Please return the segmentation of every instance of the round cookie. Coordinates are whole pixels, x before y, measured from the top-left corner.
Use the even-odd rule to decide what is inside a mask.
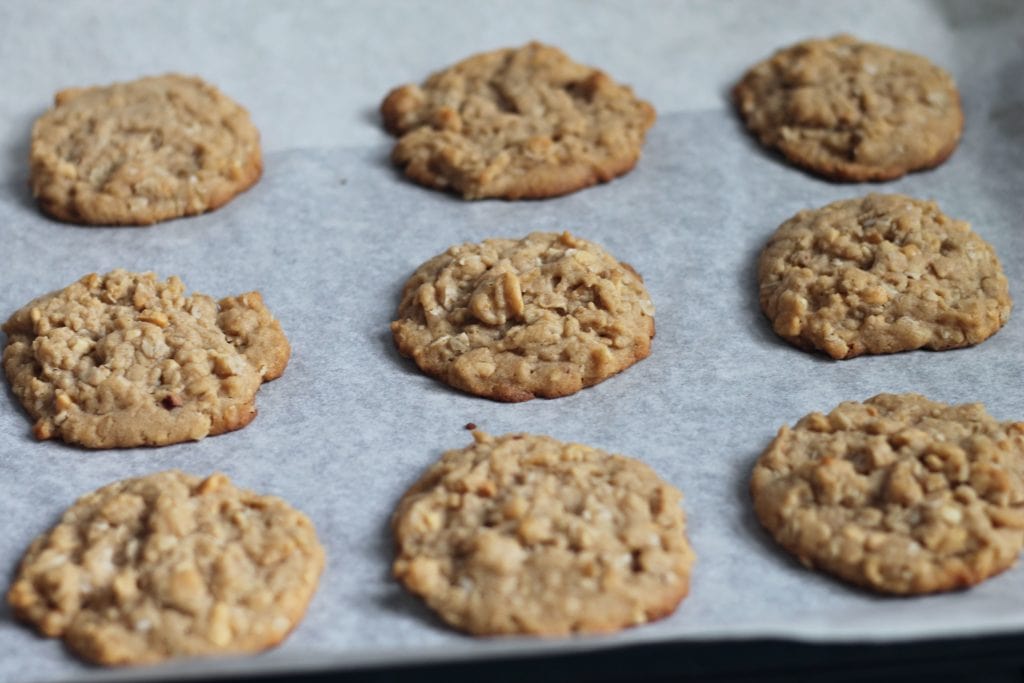
[[[948,73],[921,56],[862,41],[846,34],[827,39],[806,41],[778,51],[771,58],[752,67],[733,89],[733,99],[747,127],[766,146],[780,151],[791,163],[830,179],[855,182],[888,180],[941,164],[954,151],[963,129],[963,114],[956,85]]]
[[[566,233],[533,233],[520,240],[496,239],[453,247],[422,265],[406,283],[396,319],[390,326],[400,353],[413,359],[422,371],[466,392],[503,401],[523,401],[538,396],[548,398],[564,396],[601,381],[649,355],[654,329],[654,308],[640,276],[627,265],[619,263],[601,247]]]
[[[445,453],[402,498],[392,520],[397,546],[394,575],[452,626],[478,635],[501,634],[565,635],[572,633],[609,632],[668,616],[687,594],[694,554],[686,538],[680,492],[639,461],[543,436],[516,434],[494,437],[474,431],[475,444]]]
[[[920,595],[973,585],[1013,565],[1024,544],[1024,423],[998,423],[978,404],[948,406],[914,394],[882,394],[866,401],[842,403],[828,415],[812,412],[791,429],[785,425],[755,465],[751,480],[751,492],[757,517],[776,540],[803,563],[877,592]]]
[[[278,644],[300,621],[315,590],[324,562],[324,553],[310,520],[280,499],[237,488],[222,473],[203,479],[174,470],[113,483],[79,499],[52,529],[35,540],[26,553],[7,597],[17,617],[36,626],[45,636],[62,637],[72,650],[87,660],[108,665],[150,663],[173,657],[260,651]]]
[[[380,107],[386,129],[399,137],[391,158],[413,181],[429,187],[455,192],[467,199],[495,197],[507,199],[542,198],[569,193],[600,182],[606,182],[633,169],[640,155],[646,132],[656,120],[652,105],[635,97],[629,87],[618,84],[601,71],[575,63],[556,48],[534,42],[517,49],[506,49],[475,55],[429,77],[422,86],[404,85],[391,91]]]
[[[142,225],[216,209],[255,183],[263,172],[258,132],[245,109],[200,78],[169,74],[101,87],[73,88],[57,92],[55,106],[39,118],[33,127],[30,157],[32,191],[44,211],[59,220],[88,224]]]
[[[875,195],[839,201],[815,210],[801,211],[778,228],[761,254],[758,271],[761,307],[778,334],[800,348],[821,350],[836,359],[920,349],[944,350],[977,344],[996,333],[1008,320],[1012,305],[1006,279],[994,250],[964,222],[947,217],[936,204],[902,195]]]
[[[162,282],[152,273],[136,274],[117,269],[105,275],[90,274],[64,289],[38,298],[14,313],[1,329],[8,336],[2,362],[13,392],[36,422],[32,430],[38,439],[56,438],[93,449],[168,444],[197,439],[243,427],[255,417],[254,397],[261,384],[282,375],[291,350],[277,320],[270,314],[257,291],[217,300],[202,294],[185,295],[185,285],[176,276]]]

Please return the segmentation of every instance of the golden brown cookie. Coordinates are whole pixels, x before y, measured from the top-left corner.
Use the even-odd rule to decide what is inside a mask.
[[[650,104],[635,97],[629,87],[618,84],[601,71],[575,63],[559,49],[534,42],[517,49],[506,49],[475,55],[431,76],[422,86],[404,85],[391,91],[380,107],[387,130],[400,137],[391,158],[416,183],[457,193],[468,199],[495,197],[510,199],[552,197],[610,180],[631,170],[639,159],[646,131],[654,123],[655,113]]]
[[[150,663],[173,657],[260,651],[278,644],[300,621],[317,586],[325,556],[310,520],[280,499],[237,488],[222,473],[203,479],[174,470],[112,483],[79,499],[51,530],[35,540],[26,553],[7,597],[17,617],[36,626],[46,636],[63,638],[71,649],[87,660],[108,665]]]
[[[918,55],[862,41],[846,34],[827,39],[806,41],[778,51],[771,58],[752,67],[733,90],[734,101],[748,128],[767,147],[776,149],[794,164],[835,181],[884,181],[941,164],[955,150],[964,124],[957,85],[947,72]]]
[[[997,332],[1007,322],[1012,306],[1006,279],[994,250],[964,222],[947,217],[936,204],[900,195],[875,195],[839,201],[815,210],[802,211],[780,226],[761,254],[758,271],[761,307],[780,336],[801,348],[822,350],[836,359],[917,349],[943,350],[978,344]]]
[[[548,437],[517,434],[494,437],[474,431],[475,444],[445,453],[402,498],[392,520],[398,551],[393,567],[395,576],[453,627],[476,634],[561,634],[609,632],[668,616],[687,594],[694,554],[687,541],[681,494],[640,461],[577,444],[563,443]]]
[[[424,372],[468,393],[504,401],[562,397],[606,379],[649,355],[654,329],[654,308],[640,276],[628,265],[619,263],[600,246],[566,233],[533,233],[520,240],[496,239],[453,247],[422,265],[405,285],[397,319],[390,326],[400,353],[413,359]]]
[[[884,593],[916,594],[946,591],[975,584],[1014,565],[1024,543],[1024,423],[998,423],[978,404],[951,406],[935,402],[916,394],[882,394],[866,401],[842,403],[829,414],[811,413],[791,428],[784,426],[753,468],[751,491],[757,517],[778,542],[808,567],[820,569],[847,581]]]
[[[197,439],[243,427],[255,417],[254,397],[261,384],[282,375],[291,350],[277,320],[270,314],[257,291],[217,300],[202,294],[185,295],[185,285],[176,276],[162,282],[152,273],[136,274],[117,269],[105,275],[90,274],[65,289],[40,297],[14,313],[1,329],[8,336],[2,362],[13,392],[36,421],[33,430],[38,439],[56,438],[93,449],[168,444]]]
[[[255,183],[263,172],[259,135],[246,110],[200,78],[170,74],[102,87],[74,88],[57,92],[54,107],[38,119],[33,128],[30,156],[32,190],[44,212],[64,221],[89,224],[142,225],[216,209]]]

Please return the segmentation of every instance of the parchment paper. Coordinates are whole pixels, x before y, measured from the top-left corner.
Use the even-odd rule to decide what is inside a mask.
[[[762,533],[747,502],[749,468],[780,426],[811,412],[885,391],[917,391],[946,402],[981,401],[999,419],[1024,419],[1024,321],[1018,310],[1000,333],[975,348],[944,353],[918,352],[836,362],[795,349],[776,338],[758,308],[754,269],[758,251],[777,225],[800,209],[877,189],[936,199],[949,215],[967,220],[997,249],[1016,301],[1024,301],[1024,53],[1019,42],[988,42],[980,32],[965,30],[945,55],[963,93],[967,127],[959,150],[939,169],[875,187],[829,184],[797,171],[753,143],[730,112],[720,109],[663,115],[652,131],[637,170],[610,184],[543,202],[466,202],[407,183],[388,163],[389,142],[360,147],[283,151],[267,155],[265,176],[257,186],[216,213],[147,228],[87,228],[58,224],[41,216],[20,183],[9,182],[0,198],[0,320],[40,293],[65,286],[85,273],[121,267],[180,275],[189,288],[218,297],[259,288],[292,342],[294,354],[285,376],[260,390],[257,420],[239,432],[166,448],[93,452],[32,439],[29,420],[8,390],[0,394],[0,562],[7,578],[30,540],[47,529],[76,497],[110,481],[173,467],[200,474],[221,470],[243,486],[279,495],[310,514],[328,551],[328,564],[306,618],[281,648],[260,657],[180,663],[154,671],[187,674],[323,667],[604,647],[640,642],[773,636],[818,641],[897,641],[935,636],[1014,632],[1024,630],[1024,564],[966,592],[914,599],[876,597],[802,568]],[[669,619],[607,638],[477,640],[451,632],[388,577],[392,554],[387,522],[396,499],[442,451],[469,443],[466,422],[493,433],[528,430],[640,457],[683,491],[697,563],[690,596]],[[558,400],[500,404],[458,393],[427,377],[395,352],[388,329],[403,282],[418,264],[457,242],[565,228],[598,242],[643,273],[658,311],[652,357],[600,385]],[[38,638],[0,606],[0,681],[112,678],[75,662],[57,641]],[[744,63],[765,56],[752,48]]]

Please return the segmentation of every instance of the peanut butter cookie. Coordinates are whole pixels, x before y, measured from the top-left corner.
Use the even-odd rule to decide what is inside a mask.
[[[863,402],[844,402],[829,414],[811,413],[791,428],[784,426],[752,470],[751,491],[758,519],[778,542],[808,567],[820,569],[845,580],[883,593],[918,594],[950,590],[975,584],[1013,565],[1024,544],[1024,423],[998,423],[978,404],[948,406],[914,394],[883,394]]]
[[[36,626],[43,635],[62,638],[73,651],[87,660],[108,665],[151,663],[173,657],[260,651],[278,644],[300,621],[317,586],[325,556],[310,520],[280,499],[237,488],[222,473],[203,479],[174,470],[110,484],[79,499],[51,530],[35,540],[26,553],[7,597],[17,617]]]
[[[495,197],[510,199],[550,197],[565,194],[629,172],[638,161],[646,132],[655,121],[655,111],[647,102],[637,99],[629,87],[617,84],[603,72],[571,61],[561,50],[534,42],[522,47],[475,55],[431,76],[422,86],[407,85],[394,89],[380,106],[386,130],[400,137],[391,158],[412,180],[429,187],[453,191],[468,199]]]
[[[7,337],[2,363],[13,392],[36,421],[33,431],[38,439],[56,438],[90,448],[104,448],[170,444],[242,428],[255,417],[254,397],[261,384],[282,375],[291,350],[277,320],[270,314],[257,291],[217,301],[203,294],[185,295],[184,283],[175,276],[161,283],[153,273],[135,274],[119,269],[105,275],[90,274],[66,288],[34,300],[12,315],[2,328]]]
[[[577,444],[563,443],[548,437],[517,434],[494,437],[474,431],[475,444],[445,453],[402,498],[392,520],[399,553],[393,567],[395,576],[452,626],[476,634],[525,634],[558,635],[614,631],[670,615],[687,593],[694,554],[687,540],[680,492],[639,461]]]
[[[59,220],[88,224],[143,225],[216,209],[255,183],[263,172],[258,132],[245,109],[199,78],[170,74],[102,87],[74,88],[57,92],[54,107],[38,119],[33,128],[30,156],[32,190],[43,210]]]
[[[503,401],[523,401],[539,396],[549,398],[568,395],[617,373],[649,355],[654,329],[654,308],[640,276],[627,265],[619,263],[601,247],[568,234],[533,233],[520,240],[492,239],[480,243],[455,246],[421,266],[405,285],[397,320],[390,325],[399,352],[413,359],[424,372],[466,392]]]
[[[797,166],[834,180],[862,182],[887,180],[941,164],[955,149],[963,128],[963,115],[956,85],[948,73],[921,56],[862,41],[846,34],[823,40],[809,40],[778,51],[771,58],[754,66],[733,89],[734,101],[749,130],[767,147],[776,149]]]
[[[917,349],[945,350],[977,344],[996,333],[1008,320],[1012,305],[1006,279],[994,250],[964,222],[947,217],[936,204],[902,195],[875,195],[839,201],[816,210],[802,211],[780,226],[761,254],[759,265],[760,304],[777,334],[801,348],[822,350],[836,359]]]

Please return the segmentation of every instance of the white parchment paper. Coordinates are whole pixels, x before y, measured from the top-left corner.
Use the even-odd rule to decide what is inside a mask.
[[[466,202],[407,183],[387,162],[390,143],[270,152],[260,184],[216,213],[146,228],[86,228],[55,223],[40,215],[24,187],[24,169],[10,162],[0,201],[0,320],[38,294],[64,286],[86,273],[120,267],[180,275],[188,287],[217,297],[259,288],[292,342],[294,353],[285,376],[260,390],[257,419],[242,431],[166,448],[93,452],[32,439],[29,420],[8,389],[0,394],[0,564],[7,580],[30,540],[47,529],[76,497],[110,481],[173,467],[200,474],[223,470],[242,486],[280,495],[312,516],[329,560],[306,619],[280,649],[258,657],[173,664],[159,672],[264,671],[603,647],[641,642],[774,636],[820,641],[887,640],[1024,631],[1024,565],[968,591],[918,599],[879,598],[803,569],[769,540],[753,517],[746,492],[749,468],[780,426],[811,412],[885,391],[917,391],[946,402],[981,401],[999,419],[1024,419],[1024,320],[1018,310],[1001,332],[976,348],[942,353],[919,352],[835,362],[794,349],[775,337],[758,308],[754,270],[757,253],[774,228],[798,210],[871,191],[895,191],[938,200],[947,214],[968,220],[1001,256],[1015,301],[1024,301],[1024,35],[966,13],[925,52],[952,70],[962,89],[967,125],[960,148],[942,168],[880,186],[833,185],[797,171],[757,146],[725,106],[661,115],[635,172],[610,184],[543,202]],[[387,520],[400,494],[442,451],[469,443],[468,422],[493,433],[529,430],[642,458],[683,491],[697,563],[690,596],[669,619],[608,638],[476,640],[450,631],[388,578],[392,552]],[[605,383],[563,399],[503,405],[459,393],[423,375],[395,352],[388,329],[403,282],[418,264],[457,242],[565,228],[602,244],[644,275],[658,311],[652,356]],[[0,606],[0,681],[81,679],[102,675],[67,656],[59,641],[38,638]],[[766,56],[767,25],[744,53],[729,58],[747,64]],[[719,102],[737,73],[716,85]]]

